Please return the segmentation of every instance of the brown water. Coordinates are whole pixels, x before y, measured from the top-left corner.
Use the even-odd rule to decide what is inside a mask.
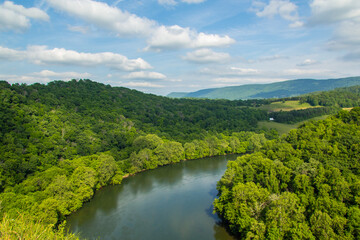
[[[136,240],[144,239],[149,240],[154,239],[158,240],[165,239],[173,240],[180,239],[207,239],[219,239],[224,240],[233,239],[219,223],[218,217],[212,214],[212,203],[217,193],[216,184],[223,174],[226,168],[227,161],[236,159],[235,155],[225,156],[192,160],[147,171],[125,179],[121,185],[107,187],[98,191],[90,202],[85,204],[80,210],[68,217],[67,221],[70,232],[79,232],[81,237],[88,239],[100,239],[105,240],[109,239]]]

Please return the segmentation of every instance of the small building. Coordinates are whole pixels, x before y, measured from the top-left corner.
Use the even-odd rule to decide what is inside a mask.
[[[274,118],[269,118],[270,121],[274,121]]]

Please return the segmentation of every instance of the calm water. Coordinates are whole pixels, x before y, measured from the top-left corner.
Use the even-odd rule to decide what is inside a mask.
[[[154,239],[158,240],[165,239],[169,240],[184,239],[219,239],[224,240],[233,238],[226,232],[224,228],[218,225],[219,220],[216,215],[212,215],[212,203],[217,193],[216,184],[223,174],[226,168],[227,160],[234,160],[237,156],[226,156],[202,159],[184,162],[141,173],[123,180],[121,185],[107,187],[98,191],[90,202],[85,204],[83,208],[68,217],[67,221],[70,232],[80,232],[82,238],[95,239],[149,240]]]

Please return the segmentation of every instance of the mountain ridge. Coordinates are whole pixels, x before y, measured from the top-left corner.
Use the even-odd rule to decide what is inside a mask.
[[[173,92],[167,95],[167,97],[176,98],[197,98],[220,99],[236,100],[278,98],[291,97],[318,91],[327,91],[342,87],[348,87],[358,85],[360,85],[360,76],[332,79],[326,79],[322,80],[316,79],[298,79],[266,84],[249,84],[237,86],[231,86],[219,88],[209,88],[187,93]]]

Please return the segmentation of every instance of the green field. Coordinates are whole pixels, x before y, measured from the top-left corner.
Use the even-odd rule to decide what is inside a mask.
[[[269,112],[286,111],[297,110],[310,108],[314,108],[315,107],[307,103],[302,103],[302,104],[297,100],[293,100],[295,101],[289,101],[281,102],[283,101],[275,102],[274,102],[268,105],[264,105],[260,107],[260,109],[265,110]]]
[[[262,121],[258,122],[259,129],[264,127],[268,129],[275,129],[278,131],[279,135],[286,134],[291,130],[296,128],[302,124],[307,121],[314,120],[322,120],[328,117],[328,115],[324,115],[324,116],[317,117],[304,121],[294,124],[287,124],[279,123],[272,121]]]

